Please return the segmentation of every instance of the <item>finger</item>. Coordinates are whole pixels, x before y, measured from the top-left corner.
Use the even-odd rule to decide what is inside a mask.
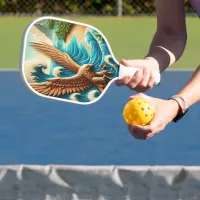
[[[150,90],[150,88],[141,86],[141,84],[140,86],[141,81],[134,89],[136,92],[141,93],[145,92],[149,90]]]
[[[147,132],[147,136],[148,138],[153,136],[162,130],[163,130],[160,118],[162,118],[157,115],[155,115],[149,126],[149,132]]]
[[[145,92],[151,89],[152,88],[145,87],[137,86],[133,89],[137,92],[140,93]]]
[[[131,79],[127,85],[130,89],[133,89],[139,84],[143,77],[143,70],[138,70]]]
[[[136,138],[137,139],[145,140],[148,139],[147,136],[151,131],[148,126],[144,126],[134,125],[136,126],[131,126],[133,127],[129,129],[132,136]]]
[[[133,126],[129,124],[128,127],[128,129],[130,133],[134,138],[139,139],[137,136],[138,135],[134,132],[133,131]]]
[[[142,134],[134,134],[134,138],[138,139],[139,140],[146,140],[146,136],[144,134],[140,135]]]
[[[136,139],[145,140],[146,139],[146,135],[143,133],[133,131],[131,132],[130,132],[132,136]]]
[[[158,133],[160,132],[159,129],[160,128],[156,129],[153,131],[153,132],[146,135],[147,139],[151,138],[152,137]]]
[[[134,127],[133,125],[132,131],[135,132],[147,135],[148,134],[152,133],[153,132],[155,128],[149,125],[146,126],[136,125]]]
[[[151,73],[150,76],[149,80],[147,84],[147,88],[149,89],[153,88],[155,81],[155,79],[153,75]]]
[[[132,132],[132,125],[129,124],[127,127],[130,133]]]
[[[162,124],[160,124],[158,128],[154,129],[155,130],[151,133],[147,135],[148,139],[156,135],[162,131],[162,129],[163,131],[166,125]]]
[[[126,76],[122,79],[114,81],[116,82],[114,83],[118,86],[122,86],[125,85],[129,83],[131,79],[131,76]]]
[[[159,127],[162,123],[161,118],[162,120],[162,115],[161,117],[159,113],[156,113],[153,118],[151,122],[150,123],[150,127],[151,125],[152,129],[155,129]]]
[[[134,131],[134,126],[130,125],[128,125],[128,129],[130,133],[135,139],[139,139],[143,140],[147,137],[145,135],[140,133],[136,131]]]
[[[150,77],[151,73],[150,75],[150,70],[147,68],[146,67],[143,71],[143,78],[141,82],[139,83],[139,87],[141,87],[141,89],[146,88],[148,82],[149,82]]]

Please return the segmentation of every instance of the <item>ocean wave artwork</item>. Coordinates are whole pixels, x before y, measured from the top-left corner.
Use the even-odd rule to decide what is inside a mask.
[[[109,82],[118,75],[118,65],[114,60],[109,49],[108,45],[100,33],[92,28],[70,23],[53,20],[44,19],[44,20],[37,22],[30,30],[27,38],[25,60],[27,72],[26,73],[31,87],[36,91],[44,95],[65,99],[72,101],[85,102],[89,102],[99,97]]]

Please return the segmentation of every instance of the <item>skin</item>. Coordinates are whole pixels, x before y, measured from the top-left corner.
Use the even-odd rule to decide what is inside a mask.
[[[121,86],[125,85],[134,90],[138,92],[143,92],[148,90],[152,88],[154,83],[153,78],[158,72],[162,73],[167,67],[171,65],[179,59],[183,53],[186,45],[187,37],[185,17],[184,4],[184,0],[157,0],[156,3],[157,25],[157,29],[150,46],[149,51],[145,59],[135,60],[126,60],[122,59],[120,62],[124,65],[128,67],[134,67],[144,69],[142,70],[138,70],[133,77],[126,76],[121,80],[117,80],[116,83],[117,86]],[[159,57],[160,62],[158,63],[154,57]]]
[[[137,97],[141,97],[146,99],[154,106],[156,114],[154,118],[148,126],[136,126],[128,125],[128,129],[132,136],[137,139],[141,139],[143,140],[148,139],[155,135],[164,129],[174,118],[180,110],[179,106],[177,102],[173,100],[167,100],[156,98],[151,97],[141,93],[147,91],[153,87],[153,78],[156,73],[160,72],[160,73],[164,72],[166,68],[179,60],[183,53],[186,45],[187,39],[187,35],[185,17],[184,4],[184,0],[157,0],[156,3],[157,25],[157,29],[149,49],[149,52],[145,58],[140,60],[121,60],[122,64],[128,67],[133,67],[142,68],[132,77],[128,76],[121,80],[117,80],[116,83],[119,87],[125,85],[130,88],[138,92],[139,93],[129,98],[132,99]],[[186,100],[188,108],[199,101],[200,101],[200,86],[199,82],[200,78],[200,65],[194,72],[193,74],[185,85],[177,94]]]
[[[164,129],[174,118],[178,113],[179,111],[179,106],[177,102],[173,100],[167,100],[155,98],[146,95],[141,93],[137,93],[139,94],[130,97],[130,99],[132,99],[138,97],[144,98],[146,99],[154,106],[156,114],[152,121],[151,121],[150,125],[146,126],[134,126],[128,125],[128,130],[130,131],[131,135],[137,139],[141,139],[143,140],[148,139],[155,135]],[[188,107],[189,107],[196,103],[200,101],[200,86],[199,82],[200,78],[200,65],[194,72],[188,81],[185,85],[177,94],[178,95],[184,98],[187,103]]]

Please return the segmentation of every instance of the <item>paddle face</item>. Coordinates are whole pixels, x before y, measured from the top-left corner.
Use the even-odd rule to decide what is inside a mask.
[[[105,36],[97,29],[91,26],[84,24],[62,19],[51,17],[42,17],[31,23],[25,32],[22,55],[21,68],[22,75],[29,89],[40,96],[52,99],[57,100],[80,104],[88,104],[93,103],[100,99],[114,79],[118,76],[119,70],[119,64],[114,57]]]

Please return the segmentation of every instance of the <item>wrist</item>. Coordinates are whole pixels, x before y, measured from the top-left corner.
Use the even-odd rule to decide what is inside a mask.
[[[167,100],[170,102],[170,107],[172,108],[173,112],[172,116],[172,120],[177,116],[180,111],[181,113],[181,109],[180,106],[175,100],[171,99]]]
[[[170,51],[164,47],[162,46],[156,46],[147,54],[149,55],[146,55],[146,57],[150,57],[155,59],[158,63],[160,72],[166,71],[165,70],[165,69],[175,63],[176,61],[175,55]]]

